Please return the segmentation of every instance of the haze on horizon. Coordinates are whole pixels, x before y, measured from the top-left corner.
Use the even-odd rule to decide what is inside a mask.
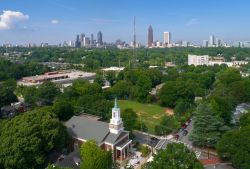
[[[113,42],[118,39],[128,42],[132,41],[133,35],[133,17],[136,16],[136,28],[137,40],[143,44],[146,44],[148,26],[151,24],[154,30],[154,40],[162,41],[164,31],[171,31],[173,41],[184,40],[190,41],[199,44],[210,35],[213,34],[227,42],[238,41],[246,41],[250,40],[250,24],[249,20],[250,16],[249,10],[250,6],[250,1],[246,0],[181,0],[177,1],[167,0],[149,0],[139,1],[129,0],[125,1],[109,0],[105,1],[101,0],[86,0],[82,1],[78,0],[71,1],[67,0],[38,0],[35,2],[31,0],[20,1],[18,0],[1,0],[0,11],[0,44],[6,43],[21,44],[47,42],[51,44],[57,44],[64,41],[75,40],[76,34],[85,33],[88,37],[92,32],[96,37],[97,31],[102,31],[104,41]]]

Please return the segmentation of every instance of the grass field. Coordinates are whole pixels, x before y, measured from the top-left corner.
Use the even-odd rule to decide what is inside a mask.
[[[132,101],[126,100],[119,100],[119,106],[121,109],[122,112],[125,109],[130,108],[134,110],[137,114],[138,116],[138,120],[140,120],[145,123],[145,125],[148,127],[149,133],[155,134],[154,130],[155,126],[159,124],[162,117],[166,115],[165,111],[166,109],[157,105],[153,104],[144,104]]]

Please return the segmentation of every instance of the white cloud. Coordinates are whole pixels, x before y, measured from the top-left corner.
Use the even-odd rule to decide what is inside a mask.
[[[27,15],[25,15],[21,12],[16,11],[4,10],[2,15],[0,15],[0,30],[2,30],[13,29],[17,27],[19,23],[25,21],[29,19],[29,16]]]
[[[197,25],[199,22],[197,18],[193,18],[189,20],[186,24],[188,26],[190,26]]]
[[[52,20],[51,19],[51,24],[59,24],[60,23],[59,20],[54,20],[56,19]]]

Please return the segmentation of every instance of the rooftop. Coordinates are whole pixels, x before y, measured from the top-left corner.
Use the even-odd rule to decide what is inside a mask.
[[[86,79],[94,77],[97,74],[95,73],[79,71],[74,71],[67,70],[69,71],[64,71],[48,72],[42,75],[38,75],[34,76],[25,77],[18,81],[18,84],[21,85],[37,85],[41,84],[46,81],[56,82],[55,83],[66,81],[64,82],[66,83],[70,83],[70,82],[79,78],[83,78]]]
[[[111,67],[102,69],[104,71],[121,71],[125,69],[125,67]]]
[[[96,119],[89,118],[85,116],[73,116],[72,118],[68,120],[65,124],[70,135],[75,138],[85,140],[91,140],[91,139],[96,141],[98,145],[99,145],[104,142],[115,144],[116,142],[117,141],[124,136],[128,135],[128,132],[126,131],[121,132],[120,134],[116,134],[110,133],[109,128],[109,124],[105,122],[94,120]]]

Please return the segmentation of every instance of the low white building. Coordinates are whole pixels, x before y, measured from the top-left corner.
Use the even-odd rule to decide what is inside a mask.
[[[209,56],[207,55],[188,55],[188,65],[192,65],[196,66],[203,65],[209,65]]]
[[[124,70],[126,68],[124,67],[111,67],[107,68],[101,69],[106,72],[109,71],[119,72]]]
[[[62,71],[48,72],[42,75],[32,76],[28,77],[24,77],[16,83],[19,85],[28,86],[38,86],[47,81],[50,81],[57,84],[60,84],[65,87],[70,86],[74,80],[81,79],[87,80],[91,82],[92,81],[94,80],[96,73],[87,72],[77,71],[72,70],[74,71],[68,70],[70,71]]]
[[[233,65],[233,63],[232,62],[228,62],[216,61],[209,61],[209,66],[220,65],[224,64],[228,66],[228,67],[232,67]]]

